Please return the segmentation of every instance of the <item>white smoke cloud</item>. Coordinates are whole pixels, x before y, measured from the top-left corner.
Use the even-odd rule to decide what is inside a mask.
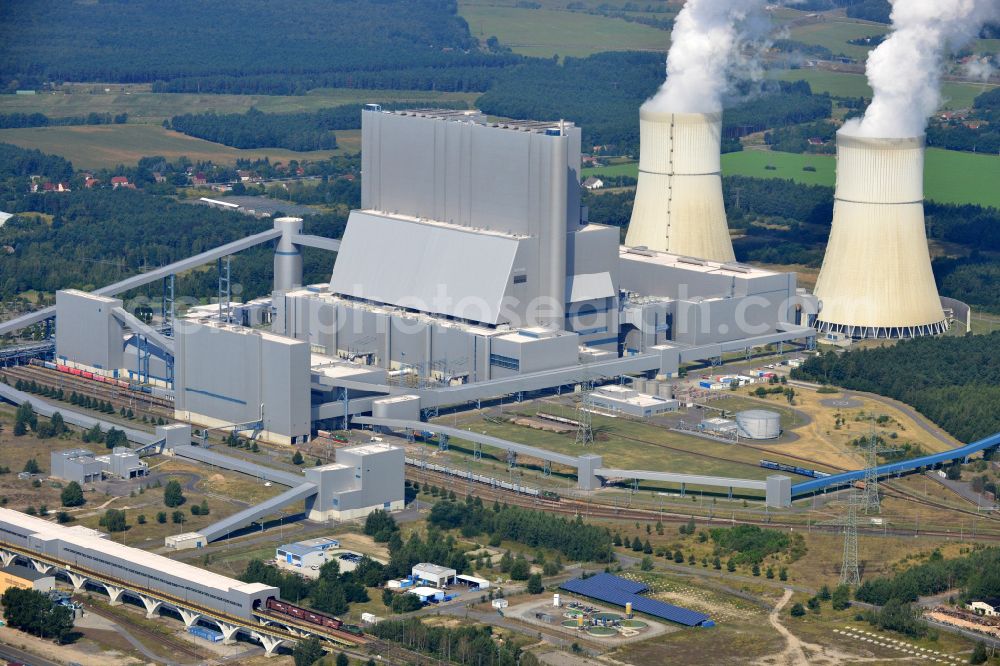
[[[841,131],[858,136],[896,138],[923,135],[927,119],[937,109],[940,102],[940,81],[945,54],[960,47],[976,36],[983,24],[1000,18],[1000,0],[889,0],[892,4],[892,31],[887,39],[869,54],[866,66],[868,80],[874,92],[873,99],[862,119],[848,122]]]
[[[994,69],[992,58],[988,56],[982,57],[974,57],[969,59],[966,63],[964,67],[965,72],[968,77],[977,79],[985,82],[989,80],[993,73]]]
[[[675,113],[718,112],[722,110],[723,97],[727,91],[730,73],[739,68],[752,69],[753,59],[742,58],[741,48],[753,39],[753,35],[760,27],[764,0],[688,0],[675,19],[667,61],[667,79],[653,98],[647,101],[643,108],[649,110]]]

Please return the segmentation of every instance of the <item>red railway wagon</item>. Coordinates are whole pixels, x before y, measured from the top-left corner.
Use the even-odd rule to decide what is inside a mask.
[[[57,371],[64,373],[68,373],[70,372],[70,368],[68,366],[64,365],[57,365],[56,367]]]
[[[266,608],[272,611],[290,616],[314,624],[334,629],[340,629],[343,623],[338,619],[327,616],[292,605],[278,600],[273,597],[269,597],[266,602]]]
[[[82,372],[80,369],[76,368],[69,368],[69,372],[71,375],[78,376],[82,376]]]
[[[82,371],[81,376],[86,379],[91,380],[95,379],[94,378],[94,374],[92,372],[86,371]]]

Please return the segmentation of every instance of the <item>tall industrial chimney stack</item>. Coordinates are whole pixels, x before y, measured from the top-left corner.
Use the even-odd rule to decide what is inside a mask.
[[[873,138],[850,135],[840,131],[837,136],[837,176],[831,233],[815,291],[821,305],[816,326],[820,332],[845,334],[853,338],[907,338],[944,332],[948,328],[932,272],[924,223],[923,188],[924,137]]]
[[[727,224],[723,200],[720,171],[721,113],[674,113],[655,111],[643,108],[640,112],[640,159],[636,195],[625,244],[632,247],[643,246],[653,250],[724,262],[735,261]]]

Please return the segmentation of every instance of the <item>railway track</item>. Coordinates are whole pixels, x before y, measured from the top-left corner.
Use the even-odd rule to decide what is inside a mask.
[[[153,631],[127,619],[92,605],[84,604],[88,611],[118,624],[126,624],[129,632],[153,640],[155,645],[169,648],[172,653],[180,653],[192,658],[197,663],[202,663],[205,658],[204,654],[196,650],[190,645],[163,633]]]
[[[916,496],[891,484],[891,481],[884,481],[885,494],[901,500],[937,509],[961,513],[966,515],[982,517],[980,512],[970,509],[957,507],[944,503]],[[749,462],[728,459],[724,457],[676,447],[631,436],[616,433],[615,437],[675,452],[729,464],[737,464],[759,470],[759,466]],[[824,467],[833,473],[851,471],[847,469],[826,463],[819,463],[804,457],[783,452],[777,453],[772,450],[752,444],[742,443],[738,445],[756,450],[765,456],[783,458],[806,464],[812,467]],[[1000,517],[989,515],[985,518],[992,522],[1000,521]],[[972,504],[967,498],[960,498],[965,502]]]
[[[480,484],[474,484],[475,495],[486,501],[494,501],[569,516],[580,516],[600,519],[649,521],[658,520],[665,523],[682,524],[690,520],[691,514],[640,508],[615,507],[604,504],[596,504],[574,499],[551,500],[524,495]],[[836,526],[823,526],[766,519],[737,518],[716,516],[700,516],[697,520],[719,524],[750,524],[773,528],[802,529],[806,528],[818,531],[839,532],[840,528]],[[435,483],[439,485],[454,484],[457,478],[446,474],[415,468],[407,468],[407,475],[423,483]],[[859,532],[879,535],[914,536],[914,530],[877,529],[868,529],[859,525]],[[919,535],[952,538],[957,535],[949,531],[933,529],[921,529]],[[976,534],[976,540],[1000,541],[1000,534]]]
[[[92,380],[82,379],[56,371],[30,366],[16,366],[3,370],[10,382],[17,379],[36,382],[52,388],[62,389],[66,392],[75,392],[110,402],[118,408],[124,407],[138,409],[147,414],[173,418],[173,403],[164,399],[119,387],[107,385]]]

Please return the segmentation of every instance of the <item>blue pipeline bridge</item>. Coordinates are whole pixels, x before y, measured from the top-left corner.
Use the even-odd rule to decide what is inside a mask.
[[[898,475],[924,468],[930,468],[957,460],[967,461],[970,455],[992,448],[1000,447],[1000,433],[996,433],[988,437],[955,449],[907,460],[884,464],[877,467],[876,472],[879,477]],[[791,489],[792,496],[796,497],[822,490],[843,486],[864,478],[865,474],[863,469],[834,474],[827,477],[814,479],[793,485]]]

